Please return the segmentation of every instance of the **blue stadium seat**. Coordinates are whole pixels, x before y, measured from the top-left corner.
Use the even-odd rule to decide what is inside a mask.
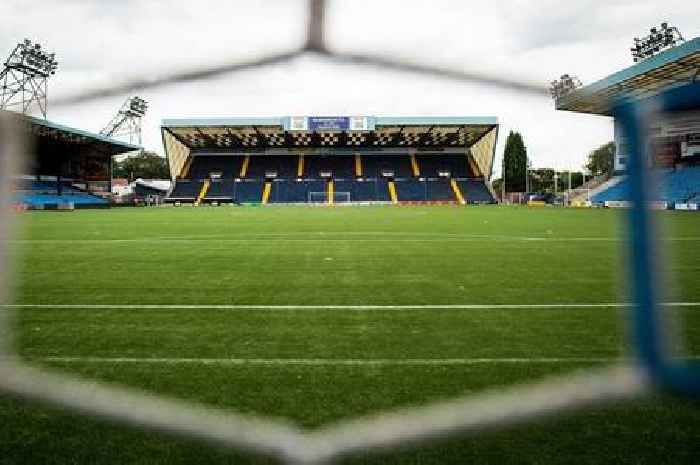
[[[662,183],[661,200],[665,200],[669,202],[685,202],[700,192],[700,166],[682,168],[666,173]]]
[[[385,178],[375,178],[373,182],[375,190],[376,200],[386,202],[392,201],[391,200],[388,188],[387,181]]]
[[[399,201],[423,201],[427,200],[427,192],[426,181],[422,181],[415,179],[406,179],[404,180],[397,180],[395,184],[397,195]]]
[[[168,197],[168,199],[173,200],[193,200],[197,198],[201,184],[200,182],[196,182],[189,180],[177,180],[175,186]]]
[[[425,154],[417,155],[423,181],[413,177],[409,154],[394,154],[390,155],[362,155],[364,177],[361,181],[355,178],[355,160],[353,155],[310,155],[305,157],[305,175],[302,181],[296,179],[298,158],[294,155],[252,155],[246,178],[233,182],[243,164],[243,156],[227,156],[199,155],[193,160],[191,169],[192,180],[178,180],[168,200],[193,200],[197,198],[203,182],[213,170],[223,174],[221,181],[213,180],[204,200],[223,200],[231,198],[239,202],[261,202],[266,171],[277,171],[277,177],[272,182],[268,203],[307,203],[311,192],[326,193],[327,181],[318,177],[323,170],[333,172],[335,193],[349,192],[351,202],[377,201],[390,202],[387,179],[381,176],[382,170],[387,169],[393,171],[395,184],[399,201],[452,201],[456,199],[448,180],[437,176],[442,169],[454,174],[466,174],[469,170],[466,156],[459,154]],[[460,178],[460,186],[468,202],[493,202],[494,200],[482,179]]]
[[[246,177],[251,178],[264,178],[267,171],[276,171],[278,178],[291,178],[296,176],[297,170],[298,157],[293,155],[251,155]]]
[[[244,203],[254,203],[261,202],[262,198],[262,193],[264,182],[257,180],[242,180],[234,184],[234,198],[237,202]]]
[[[350,193],[350,201],[355,201],[354,190],[354,184],[357,182],[353,180],[335,180],[334,191],[337,193]]]
[[[86,193],[56,195],[58,194],[33,194],[16,192],[13,197],[13,201],[19,203],[23,203],[32,207],[39,208],[55,205],[71,203],[78,207],[83,206],[108,206],[110,202],[100,197]]]
[[[304,181],[290,180],[277,180],[272,183],[272,188],[269,201],[271,203],[296,203],[307,202],[308,198],[308,182]]]
[[[473,178],[471,179],[467,179],[457,180],[457,183],[461,190],[464,198],[467,203],[494,203],[495,201],[483,179],[479,178]]]
[[[332,173],[334,178],[352,178],[354,175],[354,156],[350,155],[335,155],[329,156],[311,155],[304,158],[304,173],[305,177],[314,178],[318,178],[321,171],[328,171]]]
[[[223,178],[232,178],[239,175],[244,156],[237,156],[199,155],[195,155],[190,168],[190,173],[189,177],[194,180],[202,180],[210,177],[210,172],[221,172]]]
[[[395,177],[403,178],[404,177],[409,178],[413,176],[409,154],[398,154],[396,155],[363,155],[362,158],[364,176],[371,178],[381,177],[383,168],[391,170],[395,173]]]
[[[455,200],[454,194],[450,185],[450,181],[446,179],[440,179],[436,180],[430,180],[426,181],[427,195],[427,200],[434,201],[442,201]]]
[[[220,200],[218,201],[230,200],[234,197],[234,179],[222,179],[220,180],[212,180],[208,191],[205,197],[206,200]]]
[[[327,184],[325,180],[311,180],[307,182],[307,190],[308,194],[315,193],[326,192]],[[308,202],[308,195],[307,199]]]
[[[684,167],[673,170],[652,170],[652,178],[656,186],[656,194],[653,194],[653,200],[665,201],[670,203],[685,202],[697,195],[700,191],[700,166],[694,166],[690,167]],[[602,205],[607,201],[628,201],[630,198],[628,193],[629,189],[628,178],[625,176],[618,182],[607,189],[592,196],[591,202],[598,205]]]
[[[449,171],[452,177],[459,178],[470,176],[466,155],[448,154],[425,154],[416,156],[419,165],[421,176],[430,177],[438,177],[441,171]]]
[[[379,182],[375,179],[365,179],[361,181],[354,181],[352,185],[351,198],[352,201],[362,202],[384,200],[384,194],[379,195],[378,191],[382,188],[388,197],[387,187],[385,182],[383,183]]]
[[[35,208],[44,208],[48,206],[55,206],[61,204],[71,203],[78,207],[85,206],[108,206],[110,201],[98,196],[71,186],[70,182],[62,182],[60,187],[61,191],[60,196],[58,190],[59,187],[57,181],[41,181],[26,179],[18,179],[15,183],[15,191],[13,195],[13,202],[22,203]]]

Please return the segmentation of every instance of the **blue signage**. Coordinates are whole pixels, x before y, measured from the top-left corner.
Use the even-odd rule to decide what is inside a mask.
[[[346,130],[350,129],[350,117],[308,117],[308,129],[312,131],[319,130]]]

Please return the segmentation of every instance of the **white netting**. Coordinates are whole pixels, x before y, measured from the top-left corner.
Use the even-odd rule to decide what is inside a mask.
[[[633,367],[617,367],[531,385],[526,385],[437,404],[352,420],[311,433],[275,421],[232,413],[215,413],[208,409],[114,387],[84,382],[22,366],[9,348],[8,305],[0,309],[0,350],[0,389],[17,396],[44,401],[70,408],[87,415],[107,417],[129,424],[165,431],[218,444],[276,456],[290,463],[320,463],[346,454],[461,433],[506,426],[568,409],[583,407],[609,400],[632,399],[647,391],[649,385],[639,370]],[[545,85],[517,79],[511,72],[490,72],[477,68],[467,70],[394,58],[397,54],[368,54],[329,51],[324,40],[324,0],[310,0],[307,40],[302,47],[262,56],[250,56],[241,62],[205,63],[168,74],[149,73],[144,76],[131,76],[116,85],[95,88],[53,101],[53,105],[65,106],[139,90],[160,88],[178,83],[211,79],[223,75],[293,60],[307,54],[353,65],[367,65],[396,72],[406,72],[470,83],[476,82],[511,91],[523,92],[534,98],[549,98]],[[20,158],[16,131],[9,128],[9,122],[0,118],[0,179],[5,182],[0,192],[3,209],[0,213],[0,266],[7,266],[8,229],[7,184],[11,160]],[[309,202],[327,202],[327,192],[310,192]],[[334,202],[351,201],[349,192],[334,193]],[[224,49],[230,48],[230,42],[225,42]]]

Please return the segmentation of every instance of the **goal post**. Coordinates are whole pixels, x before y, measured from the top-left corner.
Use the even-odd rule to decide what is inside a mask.
[[[308,192],[308,203],[328,203],[328,192]],[[351,203],[351,192],[333,192],[333,203]]]
[[[311,203],[327,203],[327,198],[328,200],[327,193],[325,192],[308,192],[308,202]]]
[[[334,203],[350,203],[351,201],[351,197],[350,192],[334,192],[333,196],[334,198],[333,199]]]

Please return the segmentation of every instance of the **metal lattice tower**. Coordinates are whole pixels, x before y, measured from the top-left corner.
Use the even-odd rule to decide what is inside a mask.
[[[550,93],[553,99],[557,100],[565,96],[579,88],[582,87],[582,84],[578,77],[569,75],[570,74],[564,74],[557,80],[552,81],[550,85]]]
[[[633,59],[635,63],[642,61],[664,50],[675,47],[676,45],[684,42],[685,40],[677,27],[671,26],[666,22],[662,22],[660,27],[654,27],[650,29],[650,34],[642,38],[634,37],[634,44],[630,49]]]
[[[46,118],[47,108],[47,82],[50,76],[54,75],[58,64],[53,53],[45,52],[39,43],[32,43],[29,39],[25,39],[22,43],[18,44],[5,62],[0,75],[0,109],[16,110],[16,107],[21,107],[21,114],[29,114],[34,104],[37,106],[43,117]]]
[[[137,96],[127,98],[113,119],[100,131],[100,134],[110,137],[114,137],[121,136],[125,138],[128,137],[129,143],[142,145],[142,119],[146,112],[149,104],[143,99]]]

